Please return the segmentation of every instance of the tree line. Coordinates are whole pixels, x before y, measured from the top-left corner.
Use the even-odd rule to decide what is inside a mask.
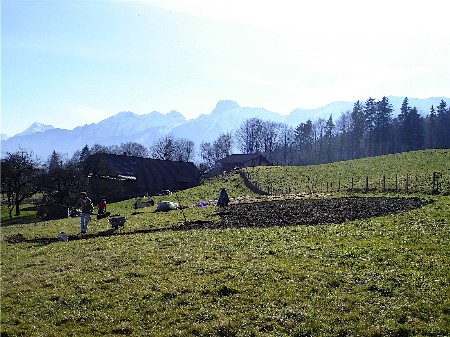
[[[256,153],[262,154],[275,165],[308,165],[355,159],[401,152],[433,148],[450,148],[450,108],[443,99],[437,107],[431,106],[427,116],[422,116],[416,107],[410,106],[407,96],[403,101],[399,112],[394,118],[394,111],[387,96],[378,101],[369,97],[365,102],[359,101],[355,102],[351,111],[344,112],[335,121],[332,114],[328,119],[320,118],[314,121],[310,119],[296,127],[291,127],[286,124],[254,118],[246,120],[233,132],[221,134],[212,142],[202,142],[199,147],[199,156],[200,160],[197,164],[202,171],[206,171],[214,166],[221,159],[231,154],[234,149],[243,154]],[[159,139],[149,149],[138,143],[128,143],[116,146],[105,147],[97,144],[90,148],[85,147],[82,151],[91,153],[102,152],[117,154],[126,154],[157,159],[168,160],[193,161],[195,157],[195,144],[191,140],[167,135]]]
[[[450,148],[450,108],[443,99],[437,107],[431,106],[428,115],[424,117],[420,115],[416,107],[410,107],[408,97],[404,99],[399,113],[395,118],[393,109],[387,97],[383,97],[380,101],[370,98],[363,102],[359,101],[355,102],[352,111],[346,111],[335,121],[331,115],[327,120],[320,118],[313,122],[309,120],[293,128],[283,124],[263,121],[257,118],[250,119],[243,123],[236,133],[236,138],[242,152],[247,153],[257,152],[261,153],[275,165],[293,165],[297,166],[327,163],[402,152],[434,148]]]
[[[285,124],[254,118],[244,121],[235,132],[221,134],[213,142],[201,142],[200,147],[200,161],[197,165],[201,172],[205,172],[214,166],[221,159],[231,154],[234,148],[245,154],[254,153],[262,154],[275,165],[308,165],[355,159],[372,156],[431,148],[450,148],[450,109],[444,100],[437,107],[431,106],[428,116],[422,117],[416,108],[409,105],[408,98],[404,99],[399,113],[395,118],[392,106],[385,96],[380,101],[370,98],[364,102],[358,101],[354,104],[352,111],[345,112],[334,122],[332,114],[327,120],[319,118],[315,121],[308,120],[294,128]],[[192,140],[166,135],[157,140],[153,145],[148,148],[141,144],[133,142],[110,146],[96,144],[90,147],[85,146],[70,158],[54,151],[44,163],[33,157],[32,151],[20,149],[13,153],[7,153],[1,161],[1,193],[6,196],[10,211],[16,210],[16,215],[20,214],[19,205],[27,198],[39,192],[43,193],[44,199],[50,202],[64,204],[81,190],[87,189],[88,166],[84,164],[90,155],[97,153],[106,153],[176,161],[194,161],[195,145]]]

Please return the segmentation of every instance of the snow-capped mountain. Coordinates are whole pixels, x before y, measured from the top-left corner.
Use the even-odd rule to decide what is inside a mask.
[[[173,111],[165,115],[159,112],[155,111],[148,114],[142,115],[138,115],[131,112],[121,112],[96,124],[84,125],[73,130],[95,138],[101,135],[130,136],[140,133],[148,129],[157,129],[164,133],[170,132],[173,127],[182,124],[187,121],[181,113]]]
[[[20,136],[31,135],[36,133],[43,132],[53,129],[55,128],[51,125],[46,125],[38,122],[34,122],[31,126],[21,133],[20,133],[15,136]]]
[[[157,139],[170,133],[177,138],[186,138],[192,140],[199,149],[201,142],[210,142],[216,139],[221,133],[235,132],[245,120],[256,117],[266,121],[268,120],[287,124],[288,126],[295,127],[309,119],[315,121],[320,118],[327,120],[331,114],[335,122],[342,113],[352,110],[355,102],[334,102],[316,109],[294,109],[290,115],[282,115],[265,109],[261,107],[242,107],[236,102],[229,100],[224,100],[218,102],[210,114],[203,114],[193,120],[186,120],[182,114],[176,111],[165,114],[156,111],[143,115],[137,115],[132,112],[121,112],[100,122],[77,127],[72,130],[59,129],[52,126],[35,123],[23,132],[17,135],[1,141],[2,156],[7,152],[15,152],[19,147],[31,150],[42,159],[46,159],[54,151],[72,156],[75,151],[80,150],[86,145],[90,146],[97,144],[108,146],[129,142],[136,142],[148,147],[152,146]],[[437,106],[442,99],[450,106],[450,99],[445,97],[435,97],[426,99],[409,98],[409,105],[416,108],[424,117],[428,114],[432,105]],[[398,115],[404,97],[387,96],[394,109],[394,115]]]
[[[195,144],[199,145],[203,142],[207,142],[215,139],[221,134],[236,131],[245,120],[252,118],[259,118],[263,120],[268,120],[276,122],[284,122],[287,116],[281,115],[267,110],[263,108],[240,107],[236,102],[228,100],[218,101],[216,106],[209,115],[203,114],[196,118],[173,128],[171,133],[178,137],[185,138],[192,140]]]

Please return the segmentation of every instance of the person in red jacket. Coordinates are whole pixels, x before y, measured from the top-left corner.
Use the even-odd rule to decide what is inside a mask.
[[[97,206],[98,208],[98,213],[99,215],[102,214],[106,213],[106,199],[104,198],[102,199],[101,199]]]

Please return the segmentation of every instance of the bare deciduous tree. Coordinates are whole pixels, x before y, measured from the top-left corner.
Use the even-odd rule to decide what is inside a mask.
[[[180,139],[175,139],[175,159],[179,161],[188,162],[193,159],[194,152],[195,146],[194,142],[188,139],[184,138],[178,138]]]
[[[233,143],[233,141],[231,133],[225,133],[220,135],[213,143],[205,142],[201,143],[200,148],[201,157],[204,162],[202,163],[206,168],[210,169],[220,160],[231,154]]]
[[[32,152],[24,149],[20,149],[14,153],[7,152],[5,158],[1,162],[1,180],[2,192],[7,193],[10,208],[9,212],[11,218],[14,207],[16,216],[20,215],[20,205],[23,201],[39,192],[41,188],[40,184],[41,180],[42,171],[39,160],[34,158]]]
[[[126,143],[122,143],[117,149],[117,154],[125,154],[130,156],[143,157],[145,158],[149,156],[149,152],[147,148],[141,144],[136,142],[128,142]]]
[[[188,139],[182,138],[176,138],[172,135],[169,135],[162,137],[156,141],[154,145],[150,149],[150,154],[151,158],[164,160],[181,161],[188,161],[192,159],[194,152],[194,143]]]
[[[238,146],[241,151],[246,154],[253,153],[261,153],[263,149],[263,141],[262,137],[263,127],[263,121],[258,118],[252,118],[243,122],[240,126],[236,132],[236,138],[238,142]]]

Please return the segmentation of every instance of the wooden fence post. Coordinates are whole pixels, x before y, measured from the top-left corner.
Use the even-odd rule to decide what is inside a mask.
[[[384,174],[383,179],[383,192],[386,192],[386,177]]]
[[[433,195],[434,194],[438,194],[439,192],[438,176],[437,172],[433,172],[432,190]]]
[[[395,178],[395,191],[398,192],[398,176],[396,173]]]
[[[368,193],[368,189],[369,179],[367,175],[366,177],[366,182],[365,189],[365,193]]]

